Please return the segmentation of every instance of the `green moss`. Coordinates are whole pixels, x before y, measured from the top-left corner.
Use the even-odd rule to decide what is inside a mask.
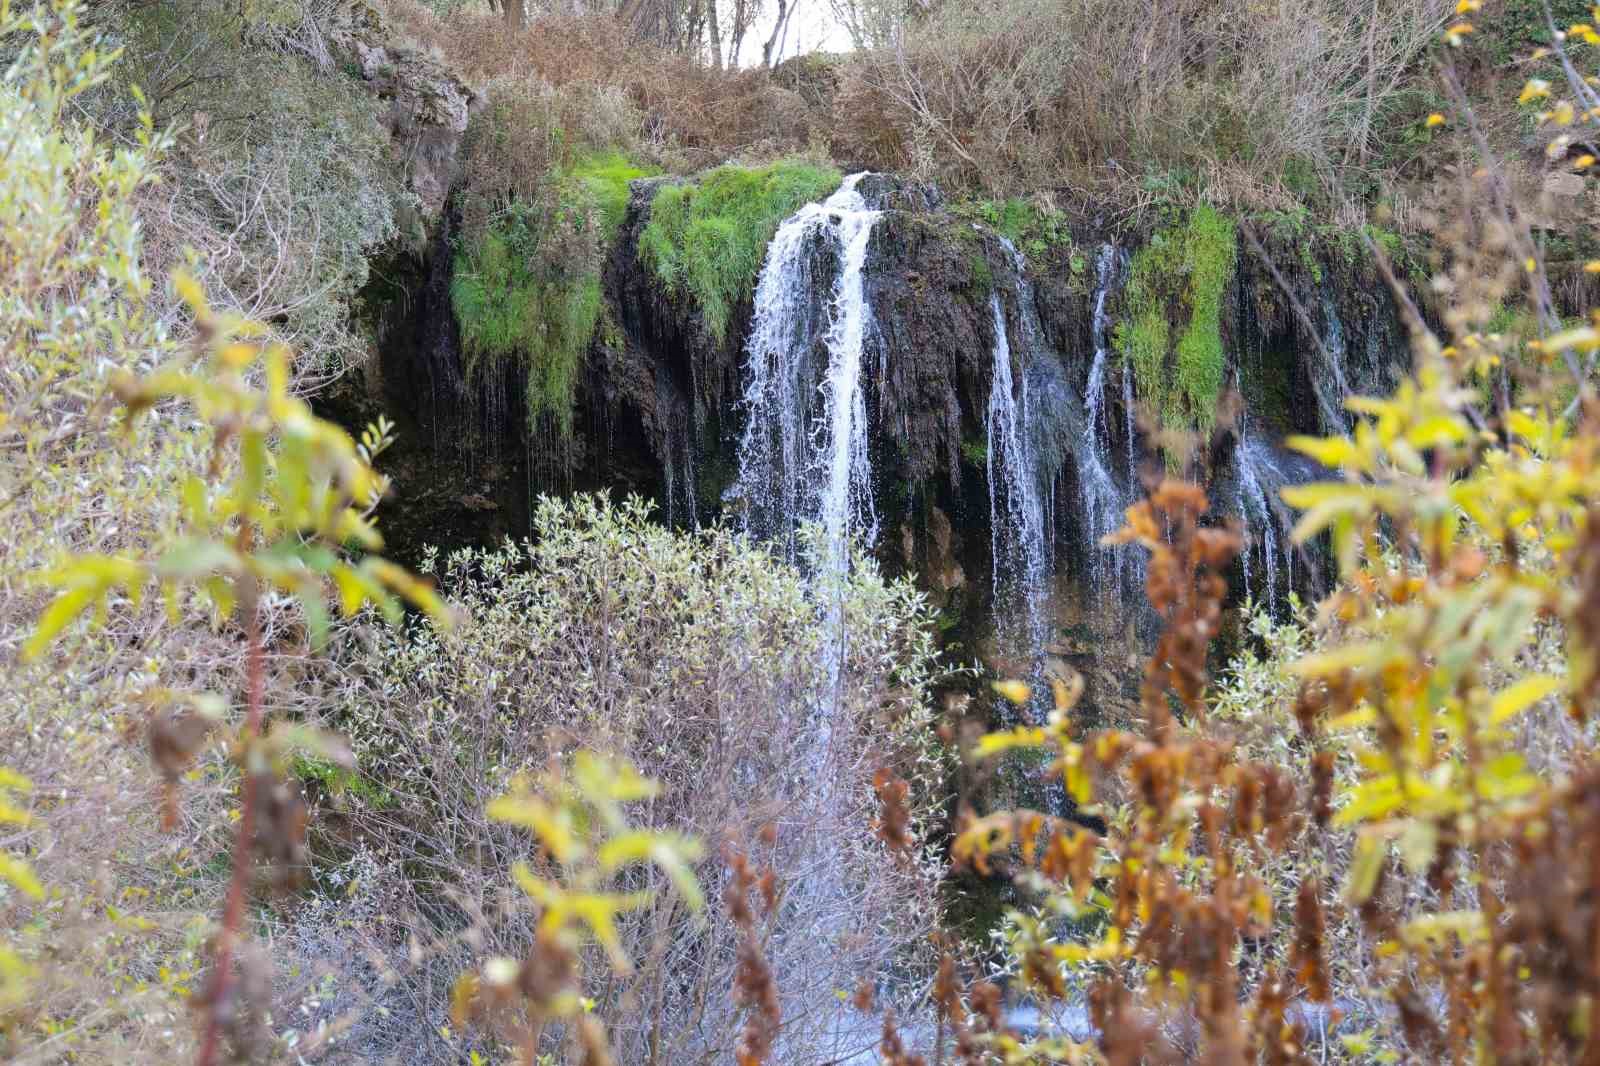
[[[573,392],[584,352],[595,331],[601,305],[599,272],[585,269],[573,277],[558,262],[546,262],[538,253],[538,235],[525,216],[511,214],[471,247],[457,251],[451,295],[470,372],[486,362],[512,357],[523,359],[527,372],[527,403],[531,418],[552,418],[564,439],[571,433]]]
[[[995,284],[992,270],[986,258],[978,251],[970,252],[968,257],[969,273],[973,287],[983,295],[987,295],[993,291]]]
[[[556,180],[554,207],[546,210],[515,203],[501,212],[484,233],[457,249],[451,295],[469,371],[505,358],[521,359],[527,371],[527,405],[531,419],[552,421],[564,439],[571,434],[574,390],[585,352],[595,334],[602,307],[600,272],[604,248],[613,241],[627,210],[628,182],[649,172],[612,152],[581,158]]]
[[[564,196],[569,199],[578,198],[586,199],[596,212],[601,231],[602,244],[608,245],[613,242],[626,214],[629,195],[629,182],[661,173],[658,168],[640,166],[619,153],[596,153],[577,161],[567,170],[563,178]]]
[[[960,446],[961,455],[967,462],[975,467],[983,468],[987,466],[988,460],[988,449],[986,440],[969,439],[962,442]]]
[[[1220,330],[1223,295],[1236,267],[1236,244],[1234,223],[1203,204],[1190,215],[1184,245],[1188,277],[1186,297],[1190,320],[1178,342],[1174,384],[1189,422],[1207,431],[1214,425],[1217,403],[1223,385],[1225,364]]]
[[[736,306],[752,292],[765,250],[782,221],[805,204],[824,199],[840,186],[841,176],[835,169],[802,162],[787,161],[757,169],[729,165],[716,169],[694,184],[666,187],[656,195],[649,222],[639,240],[642,259],[674,293],[691,297],[700,309],[708,329],[719,342],[725,340]]]
[[[1128,280],[1124,290],[1125,311],[1116,328],[1115,343],[1126,365],[1133,369],[1138,395],[1143,402],[1159,411],[1165,409],[1168,379],[1166,365],[1170,344],[1169,309],[1175,295],[1173,288],[1174,264],[1173,238],[1169,233],[1159,232],[1131,258]]]
[[[1133,258],[1125,294],[1126,312],[1116,331],[1116,347],[1134,373],[1140,399],[1156,410],[1165,426],[1211,428],[1224,379],[1225,363],[1221,337],[1222,300],[1236,263],[1235,224],[1204,204],[1192,211],[1183,226],[1160,231]]]
[[[986,200],[961,203],[954,206],[953,211],[962,217],[981,222],[1007,238],[1030,259],[1041,260],[1057,249],[1071,247],[1072,237],[1067,217],[1063,212],[1039,207],[1033,199],[1014,197],[1002,201]]]
[[[392,805],[393,797],[390,792],[358,772],[318,757],[297,754],[293,757],[290,769],[293,775],[304,784],[317,786],[324,791],[333,794],[349,794],[373,809],[382,809]]]

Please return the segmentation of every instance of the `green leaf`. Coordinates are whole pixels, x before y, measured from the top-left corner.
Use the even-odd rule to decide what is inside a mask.
[[[184,538],[174,543],[160,558],[155,569],[157,577],[163,580],[195,580],[206,575],[231,573],[238,569],[239,560],[237,555],[229,546],[215,540],[196,538]]]

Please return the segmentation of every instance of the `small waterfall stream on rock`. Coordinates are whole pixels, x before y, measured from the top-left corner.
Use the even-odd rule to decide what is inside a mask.
[[[1248,538],[1241,556],[1245,588],[1252,591],[1252,556],[1259,552],[1268,611],[1275,615],[1277,611],[1279,523],[1272,498],[1268,496],[1264,475],[1268,473],[1269,452],[1245,428],[1236,455],[1237,468],[1237,507],[1247,529]],[[1293,554],[1291,549],[1284,556],[1287,568],[1284,580],[1285,590],[1293,590]]]
[[[1029,395],[1026,373],[1015,378],[1006,321],[999,293],[991,297],[994,336],[992,377],[987,416],[987,474],[992,536],[993,588],[1001,641],[1010,655],[1027,656],[1030,672],[1039,661],[1048,636],[1045,610],[1048,570],[1044,504],[1040,492],[1040,473],[1029,433]]]
[[[1274,446],[1247,420],[1242,424],[1235,456],[1235,505],[1249,535],[1241,558],[1245,587],[1276,616],[1281,603],[1286,603],[1295,586],[1295,553],[1305,550],[1290,543],[1289,534],[1294,519],[1279,495],[1285,487],[1322,479],[1328,473],[1311,459]],[[1262,589],[1256,589],[1254,560],[1260,563]]]
[[[1343,325],[1330,294],[1324,289],[1320,300],[1324,323],[1320,338],[1321,357],[1313,371],[1313,381],[1323,432],[1334,435],[1343,435],[1351,428],[1344,402],[1352,394],[1345,369],[1347,356]]]
[[[1120,285],[1124,266],[1122,253],[1112,244],[1102,244],[1098,253],[1091,334],[1094,351],[1084,395],[1087,423],[1084,445],[1077,450],[1079,477],[1084,496],[1089,582],[1095,596],[1106,607],[1128,603],[1127,596],[1138,596],[1139,557],[1136,550],[1126,546],[1109,549],[1099,546],[1102,538],[1120,528],[1136,482],[1132,417],[1131,374],[1123,373],[1128,442],[1127,483],[1120,486],[1111,471],[1116,464],[1112,454],[1113,440],[1105,408],[1106,376],[1110,352],[1110,323],[1106,304],[1115,287]]]

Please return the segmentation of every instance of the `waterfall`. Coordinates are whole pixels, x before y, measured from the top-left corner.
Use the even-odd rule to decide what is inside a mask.
[[[1294,589],[1295,549],[1287,537],[1293,521],[1281,501],[1280,492],[1285,487],[1324,478],[1327,472],[1310,459],[1272,447],[1247,421],[1241,426],[1239,443],[1235,455],[1235,503],[1249,533],[1243,558],[1246,588],[1250,589],[1252,576],[1251,557],[1255,553],[1261,564],[1264,599],[1269,611],[1274,614]]]
[[[1106,374],[1110,353],[1110,324],[1106,306],[1114,287],[1120,283],[1122,256],[1112,244],[1102,244],[1096,258],[1096,283],[1090,332],[1094,350],[1084,396],[1088,424],[1082,445],[1078,450],[1078,475],[1083,493],[1090,580],[1094,595],[1104,604],[1115,605],[1138,590],[1130,588],[1130,578],[1135,575],[1136,557],[1127,547],[1108,549],[1099,546],[1102,538],[1120,528],[1134,487],[1134,436],[1132,428],[1131,375],[1124,374],[1124,399],[1128,421],[1128,483],[1120,486],[1113,475],[1111,428],[1105,410]]]
[[[843,570],[852,538],[870,544],[876,536],[863,381],[863,353],[874,326],[864,287],[864,267],[873,229],[882,212],[870,208],[856,187],[866,174],[856,174],[823,203],[807,205],[783,223],[770,244],[755,294],[755,318],[746,348],[744,407],[747,423],[739,448],[739,472],[735,493],[743,505],[745,529],[779,544],[792,561],[797,555],[796,533],[803,524],[815,521],[824,531],[827,569]],[[816,300],[818,276],[826,255],[837,260],[827,301]],[[819,375],[814,356],[819,334],[828,364]]]
[[[823,203],[804,206],[782,224],[770,242],[756,288],[754,320],[745,351],[743,409],[747,422],[737,450],[739,470],[728,503],[742,511],[743,528],[810,572],[810,594],[822,626],[820,687],[795,704],[790,728],[805,738],[801,776],[785,799],[796,835],[784,843],[788,877],[781,928],[768,949],[781,988],[805,988],[814,978],[816,952],[854,922],[853,888],[839,872],[837,832],[831,821],[836,793],[833,741],[845,710],[845,601],[852,549],[876,540],[877,522],[868,449],[865,354],[876,330],[866,296],[864,272],[873,230],[882,213],[870,206],[857,187],[866,174],[856,174]],[[844,1015],[829,1032],[809,1032],[806,1039],[840,1046],[850,1036]],[[821,544],[801,540],[802,526],[820,530]]]
[[[1325,288],[1321,295],[1321,307],[1325,324],[1321,341],[1321,356],[1319,372],[1313,373],[1313,386],[1316,394],[1323,431],[1328,434],[1342,436],[1350,430],[1350,424],[1345,403],[1351,392],[1345,371],[1347,354],[1343,326],[1331,296]]]
[[[1045,607],[1048,574],[1044,501],[1040,496],[1041,475],[1029,434],[1029,401],[1026,375],[1014,386],[1011,348],[999,293],[990,297],[994,331],[993,370],[987,417],[987,475],[990,506],[994,594],[1003,642],[1011,653],[1027,655],[1031,668],[1041,657],[1047,637]]]

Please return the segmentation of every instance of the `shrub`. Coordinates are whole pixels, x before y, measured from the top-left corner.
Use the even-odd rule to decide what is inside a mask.
[[[938,5],[931,16],[908,25],[895,46],[862,53],[844,72],[831,139],[837,153],[883,169],[909,169],[953,188],[1003,196],[1059,186],[1141,202],[1139,185],[1146,171],[1188,170],[1204,177],[1198,191],[1215,203],[1274,208],[1293,198],[1284,177],[1309,167],[1325,188],[1370,167],[1381,144],[1395,133],[1378,121],[1389,101],[1405,89],[1410,67],[1454,5],[1447,0],[1341,1],[1305,10],[1244,1],[1157,4],[1131,18],[1121,0],[1063,4],[1050,0],[984,0]]]
[[[780,899],[766,948],[784,1004],[783,1042],[820,1053],[836,1039],[837,991],[896,966],[913,966],[934,915],[928,867],[887,864],[869,826],[874,770],[885,764],[919,784],[918,823],[930,818],[942,769],[931,748],[927,721],[932,650],[927,606],[908,583],[885,583],[864,559],[842,588],[842,632],[829,631],[800,572],[724,529],[679,534],[650,523],[642,500],[619,505],[584,496],[539,502],[532,544],[456,554],[442,564],[441,580],[462,621],[448,632],[420,622],[405,636],[381,630],[351,648],[337,726],[348,734],[359,770],[385,790],[381,810],[351,797],[333,843],[354,838],[406,874],[392,913],[415,913],[417,942],[436,944],[468,925],[480,928],[481,951],[520,959],[532,941],[531,915],[498,909],[498,894],[527,845],[484,814],[512,777],[578,745],[630,762],[661,785],[661,793],[633,817],[641,829],[692,833],[711,843],[730,840],[778,870]],[[702,928],[668,895],[619,919],[620,944],[638,970],[620,980],[589,979],[584,988],[624,1060],[689,1061],[738,1027],[727,996],[741,934],[726,913],[714,907]],[[364,1020],[356,1038],[373,1059],[413,1042],[445,1052],[427,1014]],[[446,960],[418,977],[405,999],[438,1003],[473,954],[459,945]],[[642,890],[664,882],[642,872],[628,887]],[[699,865],[701,883],[719,883],[714,865]],[[760,843],[767,822],[778,827],[769,844]],[[834,670],[827,646],[845,649]]]
[[[388,0],[384,7],[402,30],[441,51],[465,77],[486,84],[505,78],[520,79],[572,93],[574,100],[605,86],[607,104],[624,103],[633,120],[625,138],[587,137],[595,146],[628,149],[642,143],[657,160],[675,171],[691,172],[733,157],[768,159],[805,149],[824,122],[797,92],[778,86],[763,69],[717,69],[692,56],[631,35],[627,27],[611,16],[546,14],[529,21],[520,31],[508,29],[502,16],[484,11],[456,11],[443,19],[407,0]],[[571,132],[585,130],[589,117],[578,110]],[[621,119],[622,111],[609,105],[604,113]]]
[[[656,194],[647,226],[640,239],[640,255],[671,292],[691,298],[702,314],[709,332],[720,343],[726,338],[736,308],[752,294],[766,248],[782,221],[805,204],[824,199],[839,187],[841,176],[835,169],[806,162],[788,161],[757,169],[724,165],[689,184],[666,186]]]
[[[1012,1060],[1279,1062],[1520,1060],[1577,1063],[1593,1058],[1600,1037],[1584,1022],[1600,994],[1591,893],[1600,828],[1595,709],[1600,687],[1600,475],[1600,406],[1590,354],[1600,350],[1600,328],[1555,319],[1532,231],[1505,198],[1505,177],[1491,159],[1465,179],[1436,221],[1440,335],[1408,305],[1414,369],[1392,396],[1352,398],[1353,432],[1287,442],[1331,472],[1325,480],[1284,489],[1284,502],[1300,511],[1294,544],[1327,535],[1340,582],[1323,603],[1286,624],[1255,616],[1249,646],[1218,686],[1208,677],[1209,644],[1221,630],[1227,571],[1242,543],[1237,522],[1215,520],[1199,487],[1164,479],[1113,540],[1149,549],[1148,594],[1166,626],[1144,671],[1137,728],[1077,734],[1071,714],[1084,686],[1069,672],[1053,681],[1056,709],[1047,723],[983,737],[977,756],[1044,748],[1066,793],[1104,818],[1103,830],[1024,810],[966,818],[951,848],[956,860],[986,872],[998,857],[1021,862],[1024,899],[1004,928],[1005,969],[1047,1005],[1087,992],[1094,1049],[1052,1032],[1027,1045],[998,1018],[972,1020],[950,981],[936,1002],[959,1047],[1004,1053]],[[1513,297],[1534,317],[1539,339],[1500,330]],[[993,1003],[996,991],[979,985],[971,1003]],[[1568,88],[1587,102],[1585,82],[1573,73]],[[1001,689],[1023,703],[1027,685]]]
[[[26,860],[43,892],[0,892],[5,934],[0,947],[0,1056],[7,1060],[182,1061],[201,1043],[186,1017],[192,1001],[222,1007],[208,1015],[213,1050],[223,1015],[235,1020],[240,1038],[265,1009],[255,982],[220,999],[206,993],[234,968],[211,966],[211,919],[227,879],[229,837],[243,838],[239,882],[252,872],[250,835],[226,817],[241,778],[228,754],[229,702],[217,693],[246,691],[243,649],[253,645],[253,710],[271,690],[273,711],[292,715],[314,698],[297,686],[316,671],[302,656],[308,626],[318,618],[272,584],[271,574],[316,603],[324,590],[314,573],[338,556],[297,535],[313,526],[338,542],[363,531],[349,505],[373,486],[353,444],[290,396],[287,357],[279,350],[262,366],[262,329],[192,306],[180,315],[150,279],[143,215],[170,142],[146,111],[133,118],[124,144],[91,134],[77,105],[110,80],[115,51],[86,27],[78,4],[64,1],[17,16],[0,8],[0,45],[14,56],[0,87],[0,334],[0,509],[8,543],[0,568],[0,775],[28,821],[8,826],[3,864]],[[263,818],[261,838],[286,847],[273,857],[292,862],[293,830]],[[245,524],[292,531],[267,552],[239,530]],[[238,738],[256,767],[275,761],[253,729]],[[199,352],[180,348],[168,323],[193,322]],[[232,607],[243,598],[256,624],[234,625]],[[270,977],[247,951],[237,972]],[[187,788],[163,803],[158,781],[170,788],[182,777]],[[129,419],[112,420],[108,409],[124,401]],[[238,908],[219,943],[239,932]],[[337,474],[324,464],[342,442]],[[13,770],[33,783],[20,793]],[[27,990],[17,995],[18,958]]]
[[[124,51],[111,87],[89,100],[92,113],[103,126],[130,136],[135,117],[127,105],[131,85],[146,93],[156,124],[183,126],[163,169],[163,184],[146,190],[144,253],[148,268],[158,277],[185,263],[184,248],[197,250],[200,278],[215,304],[267,323],[300,353],[302,385],[309,386],[367,358],[372,340],[359,329],[353,305],[368,276],[368,258],[400,235],[400,218],[417,216],[416,205],[398,178],[375,93],[333,67],[323,40],[333,16],[311,0],[243,7],[217,0],[168,0],[122,8],[111,24]]]

